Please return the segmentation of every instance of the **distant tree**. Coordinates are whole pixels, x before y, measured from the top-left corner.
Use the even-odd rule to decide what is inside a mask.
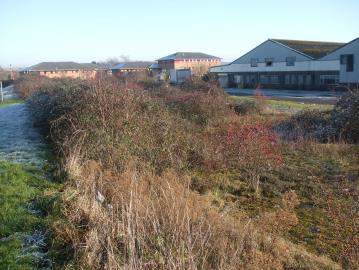
[[[123,62],[130,62],[131,61],[129,56],[123,55],[121,55],[120,58],[122,61]]]
[[[118,58],[116,57],[111,57],[113,58],[108,58],[107,60],[102,63],[107,64],[108,64],[112,66],[113,66],[119,63],[120,62]]]
[[[129,62],[131,61],[129,57],[130,56],[122,55],[119,58],[115,57],[111,57],[109,58],[105,61],[100,62],[100,63],[105,64],[107,64],[113,66],[119,63]]]

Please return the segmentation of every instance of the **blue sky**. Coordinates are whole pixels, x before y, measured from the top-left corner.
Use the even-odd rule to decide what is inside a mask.
[[[180,1],[168,0],[95,0],[0,0],[0,65],[4,67],[12,66],[27,66],[43,61],[73,61],[84,62],[105,60],[110,57],[129,56],[131,60],[153,60],[177,51],[200,51],[221,57],[226,61],[232,61],[268,38],[280,38],[347,42],[359,36],[359,0],[353,0],[228,0],[184,0]]]

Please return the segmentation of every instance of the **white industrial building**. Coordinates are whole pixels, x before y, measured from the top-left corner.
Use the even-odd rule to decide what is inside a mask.
[[[218,79],[223,87],[238,87],[253,88],[259,85],[270,88],[303,89],[327,89],[342,84],[359,84],[359,38],[347,44],[340,43],[307,41],[287,40],[269,39],[252,50],[228,65],[224,65],[211,68],[210,72],[218,75]]]
[[[359,38],[354,40],[335,50],[321,59],[323,61],[339,61],[340,66],[339,69],[339,79],[340,83],[345,84],[359,84]]]

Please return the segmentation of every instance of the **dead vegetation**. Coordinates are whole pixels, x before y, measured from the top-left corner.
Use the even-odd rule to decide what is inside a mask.
[[[38,125],[45,127],[59,154],[63,159],[63,168],[68,174],[66,187],[62,196],[62,216],[54,224],[55,244],[67,248],[68,260],[62,261],[63,267],[78,269],[342,269],[339,265],[327,258],[306,251],[305,247],[289,242],[288,235],[300,226],[301,220],[297,216],[303,195],[296,185],[286,184],[274,196],[269,189],[283,183],[283,179],[273,180],[286,175],[288,167],[287,149],[272,130],[267,118],[262,115],[237,115],[224,93],[213,84],[200,81],[186,84],[180,89],[169,86],[131,80],[124,82],[110,80],[95,81],[51,80],[27,87],[19,85],[18,89],[27,97]],[[254,215],[245,207],[255,207],[259,203],[268,205]],[[352,251],[347,265],[354,265],[355,255]]]

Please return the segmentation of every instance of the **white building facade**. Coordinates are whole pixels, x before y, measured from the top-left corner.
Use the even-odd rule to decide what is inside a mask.
[[[260,86],[268,88],[303,89],[326,89],[339,84],[344,77],[341,73],[342,67],[340,53],[347,45],[341,43],[325,42],[282,40],[269,39],[230,64],[211,68],[210,72],[216,74],[220,83],[224,87],[239,87],[252,88]],[[345,51],[355,50],[357,45],[356,43]]]
[[[337,49],[321,59],[324,61],[338,61],[339,58],[340,65],[339,69],[340,79],[340,83],[345,84],[359,84],[359,38],[358,38]]]

